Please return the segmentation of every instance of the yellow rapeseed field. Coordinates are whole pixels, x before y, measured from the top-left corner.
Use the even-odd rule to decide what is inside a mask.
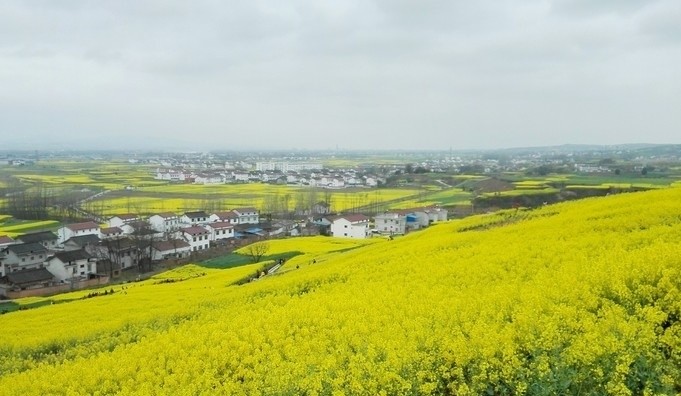
[[[357,245],[335,246],[335,239],[313,238],[289,239],[271,250],[317,252],[318,262],[302,261],[280,273],[239,287],[232,283],[253,268],[210,270],[192,266],[167,275],[178,282],[160,283],[164,276],[116,290],[110,295],[0,315],[0,394],[17,395],[65,394],[292,395],[559,394],[677,394],[681,389],[681,188],[672,188],[551,205],[535,210],[511,210],[446,223],[390,241],[379,239]]]

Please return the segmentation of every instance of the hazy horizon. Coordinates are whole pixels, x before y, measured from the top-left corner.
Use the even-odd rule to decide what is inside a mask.
[[[591,2],[583,0],[492,2],[395,1],[269,2],[230,2],[224,5],[211,2],[154,1],[95,3],[76,0],[23,2],[12,0],[0,3],[0,150],[149,150],[178,151],[347,149],[351,150],[479,150],[579,144],[598,145],[639,143],[678,144],[681,122],[681,3],[672,0]]]

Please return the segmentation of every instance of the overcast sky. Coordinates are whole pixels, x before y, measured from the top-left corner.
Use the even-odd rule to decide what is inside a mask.
[[[466,1],[436,0],[150,1],[4,0],[0,2],[0,148],[53,148],[264,149],[323,148],[374,149],[450,149],[491,148],[564,144],[681,143],[681,0],[586,0],[522,1],[486,0]]]

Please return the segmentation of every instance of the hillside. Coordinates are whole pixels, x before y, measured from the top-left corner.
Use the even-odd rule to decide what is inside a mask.
[[[324,238],[293,239],[273,244],[275,250],[305,252],[289,261],[279,274],[238,287],[232,284],[254,267],[220,270],[189,267],[164,276],[175,281],[163,282],[161,278],[116,289],[115,294],[0,315],[0,394],[311,394],[673,394],[681,392],[681,188],[574,201],[530,211],[514,210],[449,222],[391,241],[380,239],[358,245]]]

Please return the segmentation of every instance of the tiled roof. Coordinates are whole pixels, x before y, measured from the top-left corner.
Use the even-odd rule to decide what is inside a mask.
[[[49,241],[57,240],[58,239],[57,235],[50,231],[42,231],[40,232],[35,232],[22,235],[16,238],[20,241],[26,243]]]
[[[122,233],[124,231],[118,227],[111,227],[109,228],[101,228],[100,232],[105,235],[116,234]]]
[[[78,246],[82,247],[89,244],[94,244],[99,243],[100,239],[97,235],[91,234],[87,235],[85,235],[72,237],[68,239],[65,243],[67,242],[71,242],[77,245]]]
[[[238,218],[238,214],[237,214],[232,211],[229,211],[225,212],[217,212],[213,214],[218,217],[220,219],[234,219]]]
[[[187,233],[191,235],[197,235],[207,233],[209,231],[202,227],[194,226],[193,227],[189,227],[183,228],[181,230],[182,232]]]
[[[191,245],[185,241],[177,239],[179,240],[165,241],[159,241],[153,243],[153,248],[161,252],[168,251],[172,251],[178,249],[187,248]]]
[[[192,212],[185,212],[185,214],[184,215],[190,218],[206,218],[209,216],[203,211],[196,211]]]
[[[247,213],[257,213],[257,209],[253,207],[244,207],[242,208],[237,208],[233,209],[233,212],[240,214]]]
[[[47,249],[39,243],[35,242],[33,243],[27,243],[11,245],[7,247],[7,250],[12,252],[17,255],[33,254],[46,253]]]
[[[11,237],[4,235],[2,236],[0,236],[0,244],[7,244],[14,243],[14,239],[11,238]]]
[[[232,224],[228,222],[213,222],[215,223],[210,223],[206,225],[214,229],[221,229],[234,228]]]
[[[369,218],[367,216],[360,214],[350,214],[346,215],[341,215],[338,219],[342,218],[352,223],[360,222],[369,221]]]
[[[54,258],[58,259],[64,263],[80,260],[86,260],[91,257],[88,253],[81,249],[80,250],[66,251],[55,253]]]
[[[77,231],[89,229],[98,229],[100,228],[98,224],[94,222],[91,221],[89,222],[70,224],[66,226],[66,227],[73,231]]]
[[[8,273],[6,277],[10,284],[23,285],[42,282],[52,280],[53,276],[47,269],[43,268],[39,268]]]

